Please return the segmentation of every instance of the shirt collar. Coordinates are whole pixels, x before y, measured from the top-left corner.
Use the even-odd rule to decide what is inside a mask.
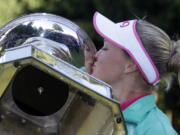
[[[142,121],[148,112],[149,111],[153,108],[156,107],[155,100],[155,95],[152,94],[152,95],[145,96],[139,99],[135,102],[128,106],[123,112],[123,114],[125,121],[136,123],[140,122],[141,121]]]
[[[147,93],[136,97],[132,99],[130,99],[120,104],[120,106],[123,112],[123,110],[124,110],[133,103],[137,100],[145,96],[150,95],[150,93]]]

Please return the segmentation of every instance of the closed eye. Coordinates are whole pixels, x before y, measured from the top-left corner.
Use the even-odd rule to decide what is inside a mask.
[[[105,51],[109,49],[105,47],[104,47],[101,49]]]

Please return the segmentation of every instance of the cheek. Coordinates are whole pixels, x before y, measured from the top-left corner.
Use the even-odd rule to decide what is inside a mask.
[[[100,79],[108,83],[111,81],[113,81],[117,79],[121,76],[123,72],[123,68],[121,67],[120,63],[116,63],[118,62],[114,59],[115,60],[103,61],[99,62],[101,61],[99,61],[93,71],[93,74],[92,75],[99,79]]]
[[[104,78],[106,78],[107,74],[109,71],[109,63],[107,61],[99,60],[97,60],[99,61],[95,63],[95,67],[93,69],[93,74],[91,74],[95,77],[104,81]]]

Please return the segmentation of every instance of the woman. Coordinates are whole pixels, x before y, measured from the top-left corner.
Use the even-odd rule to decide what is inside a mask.
[[[164,113],[159,110],[155,103],[155,97],[152,92],[153,92],[153,86],[157,84],[162,76],[167,73],[170,72],[178,73],[179,69],[177,61],[178,51],[179,46],[173,44],[167,34],[163,31],[157,27],[145,21],[141,20],[134,20],[126,21],[119,23],[115,23],[110,20],[101,14],[96,12],[94,16],[93,21],[94,27],[100,36],[101,35],[104,39],[104,45],[95,55],[91,55],[86,52],[86,60],[85,64],[87,72],[95,77],[104,81],[112,86],[112,90],[113,98],[119,101],[124,117],[128,131],[128,135],[177,135],[176,131],[172,127],[167,117]]]

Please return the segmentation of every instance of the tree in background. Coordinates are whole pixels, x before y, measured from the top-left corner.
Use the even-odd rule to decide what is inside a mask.
[[[139,0],[0,0],[0,25],[4,24],[16,17],[21,15],[38,12],[44,12],[56,14],[64,17],[73,21],[77,24],[88,33],[88,34],[93,40],[99,49],[102,45],[102,39],[98,36],[93,28],[92,23],[92,16],[96,10],[100,12],[116,22],[117,22],[129,19],[138,18],[144,18],[148,21],[158,26],[166,31],[170,35],[171,39],[175,40],[179,38],[180,30],[180,19],[179,15],[180,11],[180,0],[153,0],[149,1]],[[160,99],[162,101],[159,105],[163,110],[165,112],[170,112],[174,126],[179,133],[180,131],[180,93],[179,86],[175,86],[173,90],[169,92],[161,94]]]

